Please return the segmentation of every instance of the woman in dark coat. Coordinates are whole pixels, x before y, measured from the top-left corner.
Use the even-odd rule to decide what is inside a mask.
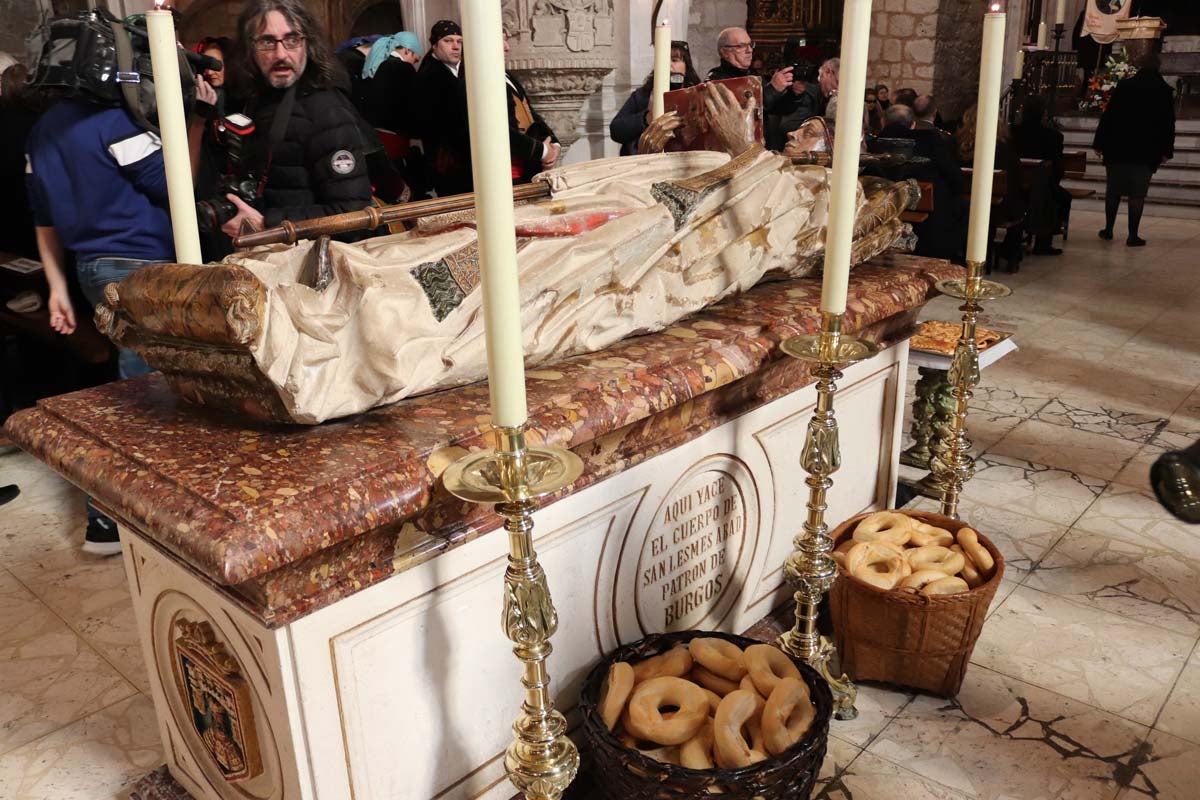
[[[1107,181],[1105,202],[1106,224],[1099,234],[1102,239],[1111,240],[1121,197],[1127,197],[1129,224],[1126,246],[1139,247],[1147,243],[1137,235],[1149,185],[1154,172],[1174,155],[1175,122],[1172,90],[1160,75],[1158,56],[1152,53],[1137,59],[1138,72],[1117,85],[1100,120],[1092,147],[1102,159],[1107,171]]]
[[[610,123],[610,137],[616,142],[621,144],[620,155],[636,155],[638,140],[648,125],[653,78],[652,73],[642,85],[631,94],[618,113]],[[670,90],[685,88],[699,84],[701,81],[693,66],[687,42],[681,41],[672,41]]]

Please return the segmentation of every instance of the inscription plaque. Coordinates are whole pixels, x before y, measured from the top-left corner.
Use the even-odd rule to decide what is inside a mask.
[[[739,571],[746,550],[748,527],[757,517],[756,501],[749,476],[741,463],[727,456],[712,456],[691,467],[664,496],[646,530],[637,567],[634,594],[639,625],[644,633],[718,627],[741,590]]]

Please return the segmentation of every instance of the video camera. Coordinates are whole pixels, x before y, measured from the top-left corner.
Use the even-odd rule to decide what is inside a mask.
[[[254,205],[262,195],[265,184],[265,170],[259,169],[261,161],[252,140],[255,129],[253,121],[244,114],[234,113],[213,122],[216,141],[225,154],[226,158],[217,191],[213,197],[197,202],[196,207],[198,226],[202,232],[209,233],[219,230],[222,225],[237,215],[238,209],[225,195],[232,194],[249,204]]]

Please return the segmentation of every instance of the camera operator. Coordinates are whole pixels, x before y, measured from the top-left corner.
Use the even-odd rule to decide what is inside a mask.
[[[248,108],[253,109],[254,143],[266,156],[260,161],[268,166],[259,186],[261,211],[231,191],[226,196],[237,212],[220,226],[230,237],[240,234],[244,221],[252,228],[275,227],[285,220],[302,220],[362,209],[372,203],[372,189],[366,162],[367,144],[360,129],[359,118],[341,84],[344,72],[334,57],[319,26],[301,0],[248,0],[238,20],[238,68],[242,73],[249,91]],[[362,232],[338,237],[345,239],[363,238]]]
[[[816,65],[810,62],[798,62],[792,66],[792,82],[777,103],[775,109],[776,113],[767,116],[766,140],[768,148],[774,150],[782,150],[787,141],[787,135],[798,128],[806,120],[812,117],[820,116],[823,103],[817,81],[818,73]]]

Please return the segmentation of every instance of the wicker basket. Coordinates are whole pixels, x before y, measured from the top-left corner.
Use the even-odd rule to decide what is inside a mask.
[[[979,540],[996,562],[993,575],[982,585],[962,594],[932,596],[883,590],[851,578],[839,564],[839,577],[829,595],[836,643],[843,671],[852,679],[878,681],[914,688],[945,697],[955,696],[961,686],[976,641],[1004,571],[1004,559],[993,543],[980,533]],[[928,512],[905,511],[908,516],[955,533],[967,524],[961,521]],[[861,514],[841,524],[831,534],[836,546],[849,537],[866,514]]]
[[[626,800],[711,800],[716,795],[733,800],[804,800],[809,797],[825,756],[832,703],[831,690],[818,673],[800,661],[795,661],[808,687],[817,713],[807,735],[788,751],[747,768],[695,770],[660,762],[622,745],[603,723],[597,708],[601,687],[612,663],[619,661],[638,662],[698,637],[718,637],[732,642],[743,648],[760,642],[743,637],[717,632],[689,631],[654,635],[620,648],[601,661],[589,674],[581,693],[580,706],[583,716],[585,767],[591,784],[603,787],[602,797]]]

